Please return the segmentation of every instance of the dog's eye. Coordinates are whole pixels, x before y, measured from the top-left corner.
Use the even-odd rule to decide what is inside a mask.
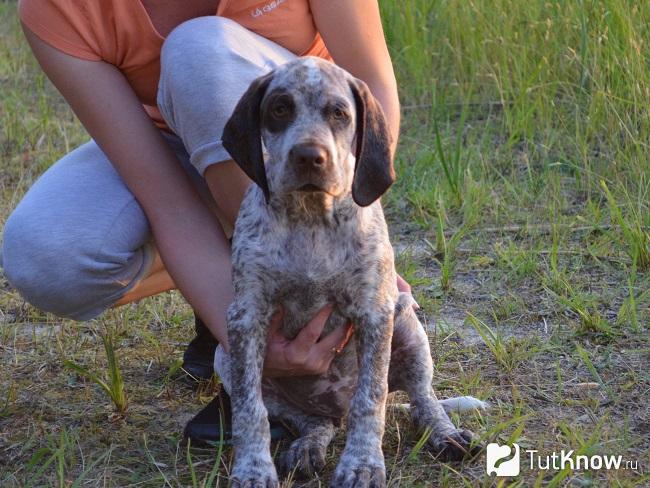
[[[273,116],[276,118],[280,119],[285,118],[290,115],[290,110],[288,106],[282,103],[274,105],[271,111]]]
[[[334,118],[338,119],[342,119],[346,117],[346,115],[344,111],[339,108],[335,108],[333,112],[333,114]]]
[[[334,107],[331,112],[331,115],[335,120],[344,121],[348,119],[348,114],[346,110],[340,107]]]

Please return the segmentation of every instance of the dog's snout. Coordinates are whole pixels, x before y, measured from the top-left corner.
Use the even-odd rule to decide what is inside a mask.
[[[329,158],[327,150],[323,147],[319,145],[310,143],[306,143],[304,144],[297,144],[289,151],[289,157],[291,162],[299,166],[320,167],[326,164]]]

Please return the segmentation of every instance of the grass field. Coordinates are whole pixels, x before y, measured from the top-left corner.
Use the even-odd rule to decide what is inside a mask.
[[[495,479],[486,475],[484,457],[460,465],[441,463],[417,447],[406,413],[390,408],[384,445],[390,487],[580,486],[650,486],[650,26],[650,3],[628,0],[410,0],[406,2],[381,1],[385,27],[401,89],[403,128],[397,162],[399,181],[384,200],[400,271],[413,284],[423,320],[430,328],[437,392],[443,397],[469,393],[491,403],[489,412],[454,419],[489,442],[516,442],[543,455],[574,449],[576,454],[620,455],[638,469],[603,470],[531,470],[524,459],[519,477]],[[226,486],[231,450],[188,450],[179,444],[184,423],[219,391],[217,382],[195,384],[178,368],[184,345],[192,334],[192,313],[178,293],[170,293],[113,311],[87,324],[61,320],[30,307],[2,280],[0,308],[0,486]],[[0,2],[0,218],[3,222],[29,186],[48,165],[86,139],[84,131],[36,65],[20,33],[14,3]],[[107,392],[65,362],[74,363],[108,380],[110,367],[100,334],[110,335],[129,404],[125,414],[117,413]],[[345,439],[340,433],[330,449],[326,475],[306,486],[326,486]]]

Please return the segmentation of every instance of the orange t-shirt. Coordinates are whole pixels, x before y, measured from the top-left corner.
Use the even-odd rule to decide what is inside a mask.
[[[43,41],[65,53],[82,59],[96,61],[102,60],[118,67],[126,77],[147,112],[159,128],[168,129],[156,106],[156,95],[160,72],[160,52],[164,38],[157,32],[140,0],[19,0],[19,13],[21,21]],[[244,27],[284,47],[298,55],[313,55],[332,60],[314,23],[308,0],[221,0],[215,14],[234,20]]]

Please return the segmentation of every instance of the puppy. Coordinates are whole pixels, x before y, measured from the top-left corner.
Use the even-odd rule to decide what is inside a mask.
[[[223,132],[223,145],[254,183],[246,193],[236,223],[232,247],[235,299],[228,311],[229,356],[217,351],[215,366],[232,398],[235,457],[232,478],[236,487],[278,487],[278,477],[270,453],[269,416],[290,423],[300,435],[281,458],[284,469],[299,469],[308,477],[323,468],[326,450],[340,419],[347,417],[348,439],[330,485],[336,487],[383,487],[387,483],[382,446],[387,392],[401,389],[410,395],[412,421],[420,432],[429,429],[428,447],[447,459],[458,459],[476,451],[472,433],[454,427],[443,407],[482,407],[483,403],[471,397],[438,403],[432,388],[432,361],[427,337],[413,310],[410,295],[397,293],[393,251],[379,198],[395,180],[389,145],[389,135],[384,115],[365,84],[337,66],[310,56],[292,61],[255,80],[241,98]],[[280,305],[285,310],[281,332],[290,339],[327,303],[335,305],[323,334],[352,321],[355,335],[342,352],[335,357],[327,374],[264,380],[261,375],[270,320]]]

